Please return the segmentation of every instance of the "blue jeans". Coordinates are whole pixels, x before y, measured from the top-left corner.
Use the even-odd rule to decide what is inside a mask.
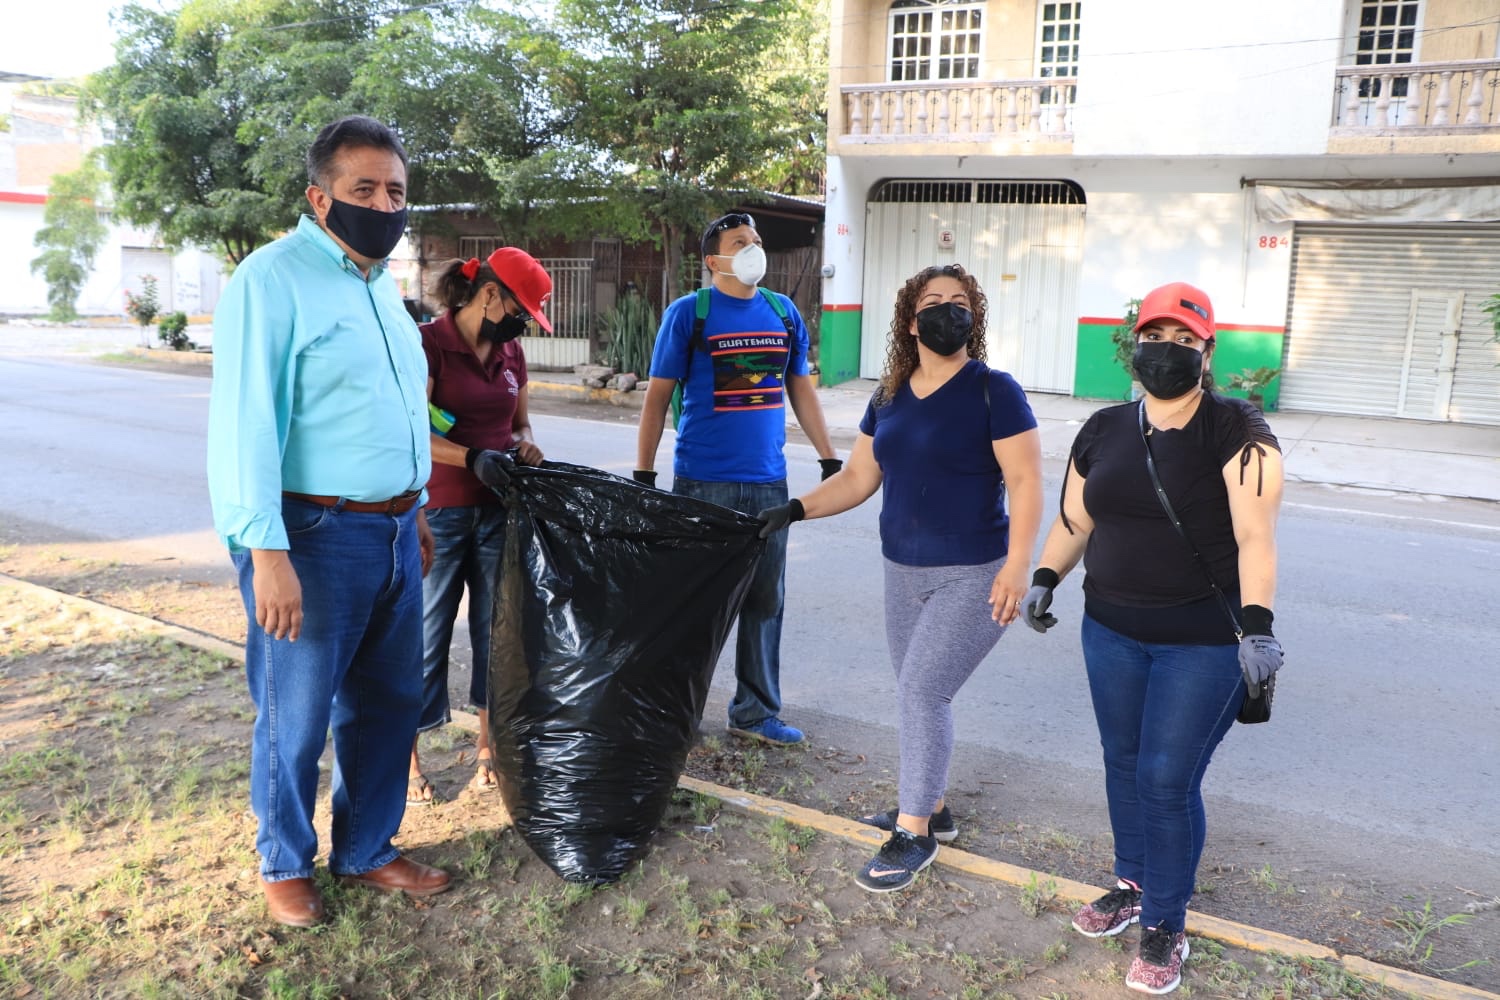
[[[729,724],[736,728],[749,727],[781,713],[779,648],[782,630],[787,533],[781,530],[766,540],[766,547],[753,576],[738,617],[736,660],[737,689],[728,709]],[[788,503],[788,492],[785,480],[768,483],[707,482],[678,476],[673,479],[673,491],[754,516],[764,509]]]
[[[505,536],[506,508],[498,504],[427,509],[427,519],[434,538],[434,560],[423,586],[422,708],[418,728],[423,732],[451,721],[448,687],[449,654],[456,614],[466,586],[469,594],[468,625],[473,656],[469,694],[471,707],[486,709],[492,598],[498,581]]]
[[[271,881],[311,876],[318,847],[313,821],[320,759],[331,727],[333,740],[331,869],[336,875],[365,873],[390,862],[400,854],[391,844],[404,816],[408,763],[420,705],[421,571],[415,510],[396,516],[351,512],[284,498],[283,516],[290,540],[290,557],[301,586],[304,622],[298,641],[271,638],[256,624],[251,553],[243,551],[232,554],[247,615],[246,676],[257,714],[253,729],[251,757],[251,802],[259,821],[256,843],[264,879]]]
[[[1138,642],[1107,628],[1085,614],[1082,626],[1082,645],[1105,764],[1107,797],[1115,850],[1115,874],[1143,888],[1141,926],[1183,930],[1206,833],[1201,783],[1211,756],[1234,721],[1244,694],[1236,645],[1170,645]]]

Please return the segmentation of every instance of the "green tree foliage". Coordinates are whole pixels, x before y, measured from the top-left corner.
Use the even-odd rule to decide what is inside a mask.
[[[109,230],[98,216],[98,204],[104,179],[102,170],[93,158],[88,158],[78,170],[53,177],[41,227],[34,236],[34,245],[44,249],[30,264],[32,272],[41,274],[48,287],[49,318],[63,323],[77,318],[76,303]]]
[[[190,0],[174,15],[132,1],[117,16],[116,64],[91,80],[83,106],[115,131],[107,152],[120,214],[133,223],[158,227],[166,244],[216,247],[234,262],[290,226],[305,207],[305,150],[317,128],[342,114],[364,113],[396,125],[411,153],[410,200],[414,206],[473,204],[497,221],[503,238],[521,244],[542,235],[656,237],[668,248],[668,273],[677,274],[684,238],[725,205],[759,189],[811,193],[822,182],[826,16],[813,0],[560,0],[550,20],[491,3],[407,4],[393,0]]]
[[[684,238],[730,201],[743,200],[747,180],[776,155],[782,140],[780,112],[764,79],[764,66],[787,42],[792,2],[785,0],[560,0],[556,14],[563,47],[556,77],[559,104],[578,109],[573,131],[581,143],[595,150],[608,179],[608,194],[629,206],[635,236],[654,231],[666,253],[666,274],[678,274]]]
[[[827,147],[828,51],[829,42],[828,5],[820,0],[793,0],[788,12],[783,40],[765,52],[759,74],[750,85],[764,88],[766,101],[774,111],[761,126],[773,131],[773,153],[747,175],[746,180],[756,187],[782,194],[818,197],[824,195]]]
[[[374,24],[373,5],[359,0],[190,0],[175,14],[130,2],[117,16],[116,63],[91,79],[82,103],[86,113],[103,121],[114,132],[106,153],[121,216],[136,224],[156,227],[167,246],[196,245],[217,248],[234,263],[295,222],[307,181],[301,159],[316,128],[348,110],[349,83]]]

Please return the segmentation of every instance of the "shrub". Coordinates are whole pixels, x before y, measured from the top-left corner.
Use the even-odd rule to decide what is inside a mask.
[[[613,307],[600,317],[601,334],[607,342],[603,351],[603,363],[622,373],[634,373],[639,379],[647,377],[659,321],[656,311],[647,299],[633,288],[629,288]]]
[[[126,312],[142,327],[142,346],[149,346],[145,336],[145,329],[155,319],[159,312],[159,302],[156,277],[148,274],[141,277],[142,291],[139,297],[126,290],[125,294]]]
[[[196,345],[187,337],[185,332],[188,324],[188,317],[184,312],[176,311],[162,316],[158,323],[158,337],[162,343],[174,350],[192,350]]]

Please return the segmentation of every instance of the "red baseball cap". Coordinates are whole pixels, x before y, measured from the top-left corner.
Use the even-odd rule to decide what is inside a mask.
[[[1201,290],[1184,282],[1175,282],[1155,289],[1148,293],[1142,301],[1134,329],[1137,333],[1146,325],[1156,320],[1173,319],[1187,327],[1204,341],[1214,339],[1215,331],[1214,311],[1209,297]]]
[[[553,289],[553,282],[549,274],[535,258],[519,248],[501,246],[486,259],[486,265],[514,296],[522,308],[548,333],[553,333],[553,326],[544,312],[550,301]]]

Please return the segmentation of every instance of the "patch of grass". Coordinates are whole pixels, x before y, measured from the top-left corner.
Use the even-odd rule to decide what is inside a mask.
[[[1272,870],[1270,865],[1266,864],[1260,869],[1250,874],[1251,883],[1263,891],[1275,895],[1295,895],[1296,891],[1295,887],[1287,882],[1283,882]]]
[[[1033,918],[1038,917],[1049,910],[1057,898],[1057,882],[1052,879],[1041,880],[1033,872],[1028,882],[1021,890],[1019,902],[1022,911]]]
[[[30,750],[22,750],[0,755],[0,788],[20,788],[37,784],[54,784],[82,780],[87,763],[85,758],[69,744],[53,747],[42,747]]]
[[[1398,909],[1395,915],[1387,923],[1402,935],[1395,950],[1402,959],[1418,967],[1428,967],[1436,944],[1432,939],[1446,927],[1460,926],[1473,920],[1471,914],[1459,912],[1440,916],[1435,912],[1430,899],[1423,902],[1422,909]],[[1464,964],[1458,968],[1467,968],[1479,964],[1484,960],[1476,960]]]

